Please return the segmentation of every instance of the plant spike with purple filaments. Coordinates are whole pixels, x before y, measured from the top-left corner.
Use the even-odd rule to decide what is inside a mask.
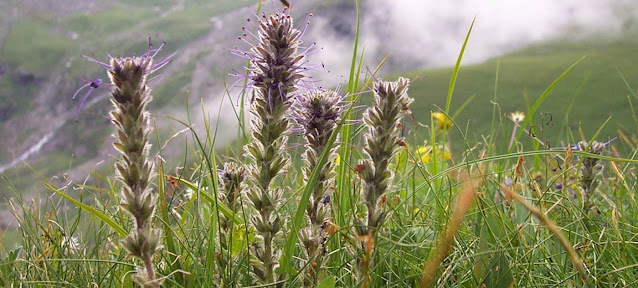
[[[255,229],[259,239],[252,247],[256,261],[251,261],[256,282],[260,284],[270,284],[283,279],[284,274],[275,275],[281,250],[273,243],[276,236],[280,234],[284,221],[277,213],[281,202],[282,188],[273,186],[274,180],[284,172],[290,161],[285,149],[291,124],[289,118],[292,94],[297,89],[295,85],[304,77],[301,72],[306,70],[302,65],[305,59],[305,54],[299,54],[297,50],[300,43],[301,32],[292,26],[294,20],[285,13],[272,15],[259,21],[258,43],[245,55],[251,55],[248,79],[254,91],[254,98],[251,102],[251,112],[254,116],[251,122],[252,142],[244,146],[245,154],[249,159],[244,190],[258,215],[251,217],[251,222]]]
[[[156,204],[157,196],[151,184],[156,175],[153,162],[148,157],[150,146],[148,138],[152,131],[150,115],[145,108],[152,99],[147,83],[148,75],[163,67],[170,62],[175,53],[154,65],[153,58],[163,48],[153,49],[149,37],[149,47],[147,52],[138,57],[110,57],[110,65],[84,55],[85,59],[98,64],[106,69],[112,84],[111,101],[114,107],[110,114],[112,122],[116,127],[116,141],[113,145],[124,156],[115,164],[116,170],[116,177],[122,184],[120,206],[133,217],[135,228],[121,243],[131,256],[140,259],[144,265],[144,269],[138,268],[133,277],[134,281],[144,287],[157,287],[161,285],[162,279],[156,277],[152,262],[153,255],[162,248],[161,243],[161,230],[152,227],[152,218]]]
[[[362,195],[367,211],[367,223],[363,223],[357,220],[355,225],[357,236],[361,241],[364,254],[362,263],[363,287],[369,287],[370,283],[369,268],[371,263],[375,245],[374,244],[375,235],[386,217],[385,201],[388,193],[391,189],[393,176],[389,166],[392,157],[395,153],[403,140],[399,123],[405,115],[410,113],[409,106],[413,99],[408,96],[409,80],[405,78],[400,78],[395,82],[383,81],[379,79],[374,81],[374,101],[373,106],[364,111],[363,120],[368,130],[364,136],[364,152],[369,159],[361,161],[355,168],[363,182],[362,189]]]
[[[303,49],[305,50],[296,53],[304,56],[304,61],[301,61],[294,66],[288,67],[296,70],[305,71],[311,71],[318,70],[319,65],[310,63],[306,60],[307,56],[317,51],[315,48],[316,44],[314,42],[311,46],[305,47],[298,45],[296,50]],[[233,73],[229,73],[228,75],[239,78],[229,87],[234,87],[251,88],[253,85],[254,75],[246,75],[233,70]],[[260,42],[259,33],[256,34],[252,32],[246,26],[242,26],[242,35],[237,37],[238,39],[252,47],[254,45],[251,41],[259,43]],[[248,51],[241,49],[238,47],[234,47],[234,49],[230,49],[230,54],[249,60],[254,59],[254,51],[250,50]],[[309,18],[313,16],[313,13],[308,13],[302,20],[305,24],[296,39],[302,39],[310,23]],[[255,25],[253,21],[249,18],[245,20],[257,30],[263,29],[260,25]],[[247,78],[251,81],[245,86],[236,86],[237,83],[245,79]],[[255,15],[256,18],[262,18],[266,19],[265,14],[261,16]],[[302,82],[308,81],[304,79],[299,79]],[[301,83],[297,83],[297,87],[300,87]],[[247,67],[249,71],[253,68]],[[285,15],[286,9],[283,15]],[[312,87],[306,87],[309,89]]]
[[[223,169],[219,170],[218,175],[220,191],[219,196],[219,200],[231,209],[233,213],[241,208],[241,184],[245,178],[246,172],[245,167],[238,165],[233,162],[227,162],[223,164]],[[232,251],[231,247],[233,235],[233,219],[228,218],[222,214],[219,219],[223,235],[220,239],[220,244],[222,252],[219,255],[218,260],[220,272],[218,276],[220,277],[225,274],[232,263]]]
[[[580,186],[583,199],[583,212],[588,213],[594,207],[592,202],[591,197],[600,183],[600,177],[604,167],[598,158],[587,157],[583,157],[581,161],[581,166],[579,172],[579,186]],[[597,155],[601,155],[607,143],[605,143],[594,141],[590,144],[585,141],[580,141],[577,145],[577,151],[585,151]]]
[[[308,263],[303,274],[305,287],[317,287],[317,275],[324,265],[325,242],[328,236],[324,229],[325,225],[329,225],[330,209],[330,196],[329,191],[335,175],[334,168],[334,159],[336,159],[338,146],[327,147],[328,141],[333,133],[337,133],[336,128],[341,118],[343,103],[343,98],[333,91],[312,90],[299,96],[293,108],[293,117],[303,130],[303,134],[307,142],[307,148],[302,157],[305,165],[303,169],[303,176],[306,181],[310,178],[313,170],[317,167],[318,161],[325,148],[330,149],[329,160],[318,170],[322,172],[318,177],[308,203],[306,210],[310,225],[300,232],[300,239],[306,251]]]

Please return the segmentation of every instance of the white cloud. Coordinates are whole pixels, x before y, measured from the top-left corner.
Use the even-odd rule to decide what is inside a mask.
[[[369,0],[362,8],[362,23],[360,43],[366,47],[367,64],[375,66],[385,54],[392,53],[391,60],[387,68],[391,70],[414,69],[454,65],[457,56],[472,19],[476,16],[476,22],[464,58],[464,64],[482,61],[525,46],[531,43],[561,37],[580,39],[594,35],[614,36],[621,32],[638,14],[638,6],[630,0],[564,0],[560,1],[548,0],[450,0],[446,1],[430,0]],[[352,37],[340,35],[332,29],[329,17],[317,13],[308,36],[322,48],[314,57],[314,62],[324,62],[331,74],[326,81],[333,84],[348,72],[351,59]]]

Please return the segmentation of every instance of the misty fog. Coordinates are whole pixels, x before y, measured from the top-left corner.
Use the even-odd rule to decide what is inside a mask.
[[[476,20],[463,60],[463,64],[476,63],[521,48],[531,43],[561,38],[580,40],[591,37],[612,37],[635,27],[635,19],[638,15],[638,3],[631,0],[608,1],[604,0],[567,0],[563,1],[545,0],[526,1],[522,0],[453,0],[447,1],[425,0],[369,0],[362,4],[362,13],[360,47],[365,47],[365,64],[374,67],[388,53],[393,53],[384,68],[384,72],[392,72],[454,65],[465,36],[475,16]],[[307,37],[317,42],[321,48],[312,58],[323,63],[330,72],[328,76],[330,84],[341,81],[341,76],[348,73],[352,53],[343,53],[352,49],[353,35],[344,35],[344,26],[354,27],[354,18],[342,19],[347,15],[340,14],[341,19],[320,14],[315,16]],[[353,27],[347,32],[354,33]]]

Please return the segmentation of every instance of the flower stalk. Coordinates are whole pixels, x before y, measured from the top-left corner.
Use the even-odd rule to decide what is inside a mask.
[[[241,186],[246,174],[245,168],[232,162],[226,162],[218,174],[220,189],[220,201],[227,206],[234,212],[237,211],[241,204],[240,196],[242,191]],[[220,238],[220,244],[222,251],[219,255],[218,260],[220,268],[223,272],[231,263],[232,253],[233,219],[229,219],[222,214],[219,219],[223,237]]]
[[[319,169],[320,174],[309,199],[306,211],[309,221],[308,226],[300,232],[300,239],[306,252],[307,262],[304,273],[304,286],[309,287],[316,287],[318,283],[318,274],[324,265],[326,249],[325,245],[328,235],[324,228],[329,225],[330,209],[330,190],[336,174],[334,169],[338,146],[328,147],[328,141],[336,130],[337,125],[341,118],[342,99],[335,91],[322,91],[316,90],[301,95],[293,109],[295,121],[302,127],[307,147],[302,157],[304,162],[303,175],[306,182],[310,178],[313,170],[317,168],[318,162],[324,149],[330,149],[328,161]]]
[[[600,183],[600,177],[604,168],[599,158],[583,157],[579,173],[579,186],[580,186],[583,199],[583,211],[587,213],[592,207],[591,195],[595,192]],[[600,156],[605,147],[605,143],[594,141],[590,144],[585,141],[581,141],[577,144],[579,151],[589,152]]]
[[[149,151],[151,146],[148,139],[152,130],[150,114],[145,108],[152,99],[151,90],[147,85],[148,75],[168,64],[174,54],[157,63],[153,63],[153,57],[163,48],[153,49],[149,38],[149,50],[139,57],[111,57],[108,64],[89,57],[85,58],[106,68],[113,87],[111,93],[111,102],[114,108],[110,113],[111,119],[116,128],[114,147],[122,154],[122,158],[115,163],[116,177],[122,184],[120,206],[133,217],[134,228],[121,243],[131,256],[140,260],[145,268],[138,268],[133,277],[134,281],[143,287],[160,287],[162,280],[156,277],[152,262],[153,255],[162,248],[161,241],[161,230],[153,228],[152,221],[158,196],[151,184],[156,176],[154,164],[149,158]]]
[[[393,174],[389,167],[392,157],[398,150],[403,140],[400,127],[402,118],[410,113],[409,106],[413,99],[408,96],[409,80],[405,78],[400,78],[395,82],[377,80],[374,84],[374,104],[364,112],[363,121],[367,127],[367,131],[364,137],[364,151],[368,159],[362,160],[355,168],[363,182],[362,187],[362,195],[367,211],[367,220],[365,224],[359,221],[356,226],[357,235],[365,252],[362,261],[363,287],[369,287],[370,283],[369,268],[375,247],[375,235],[386,217],[386,204],[387,194],[391,189]]]
[[[247,197],[258,214],[250,218],[257,234],[258,241],[254,243],[252,249],[256,258],[252,262],[257,284],[270,284],[282,279],[283,275],[275,275],[281,252],[275,241],[281,233],[284,220],[276,213],[279,209],[283,192],[282,187],[278,187],[274,184],[276,179],[281,176],[289,164],[289,156],[285,148],[291,128],[290,112],[292,93],[297,90],[296,83],[304,77],[302,73],[305,55],[297,52],[300,42],[301,32],[293,27],[293,19],[284,13],[264,17],[259,23],[258,43],[246,54],[250,56],[249,78],[255,93],[251,105],[251,130],[252,142],[245,146],[245,154],[249,160],[246,178],[246,189]]]

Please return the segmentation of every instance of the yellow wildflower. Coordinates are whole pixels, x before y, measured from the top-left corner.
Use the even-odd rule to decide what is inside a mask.
[[[425,145],[417,148],[416,153],[423,163],[428,163],[433,153],[433,147],[430,145]],[[436,148],[437,157],[439,157],[439,159],[447,160],[451,159],[451,154],[448,148],[443,146],[444,145],[437,145]]]
[[[434,112],[433,111],[432,116],[434,118],[434,122],[436,126],[437,130],[444,131],[446,131],[450,129],[453,125],[451,121],[445,114],[438,112]]]

